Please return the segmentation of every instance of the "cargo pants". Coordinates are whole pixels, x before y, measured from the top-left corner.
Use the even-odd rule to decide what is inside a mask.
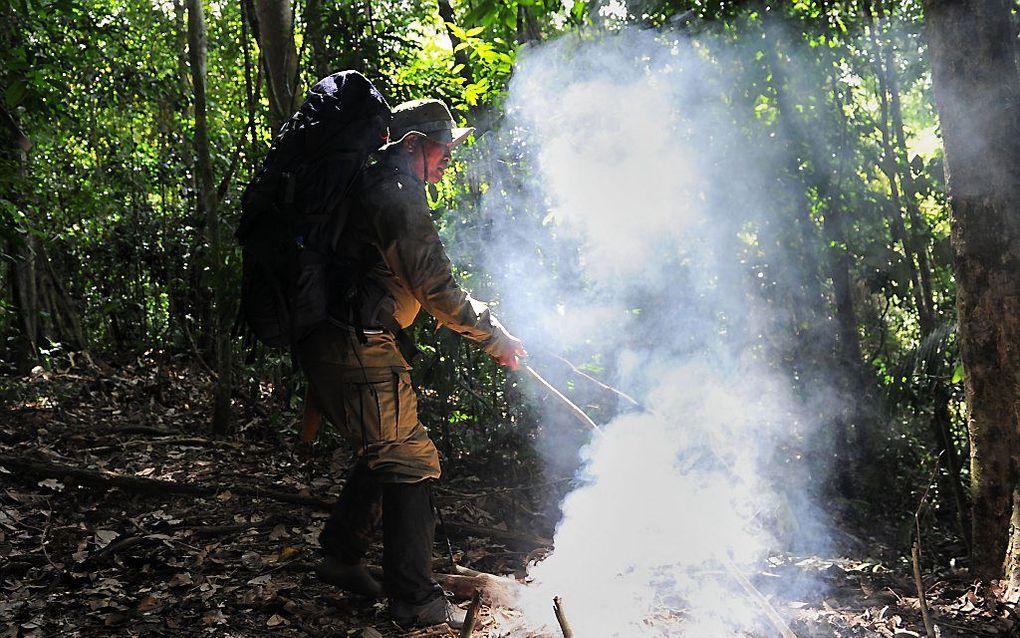
[[[356,461],[318,541],[326,554],[346,564],[356,564],[363,559],[381,522],[383,530],[383,554],[384,586],[389,598],[417,606],[443,593],[432,577],[431,563],[435,524],[431,485],[441,474],[437,449],[417,417],[417,403],[410,377],[408,364],[400,353],[393,335],[382,331],[367,331],[365,344],[361,342],[352,327],[330,323],[322,325],[298,344],[298,357],[326,418],[346,437],[355,452]]]

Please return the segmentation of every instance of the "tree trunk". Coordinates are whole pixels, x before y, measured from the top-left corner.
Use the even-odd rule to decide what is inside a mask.
[[[454,60],[459,69],[459,74],[464,80],[466,85],[474,83],[472,69],[468,55],[466,50],[462,48],[458,49],[462,42],[449,26],[456,23],[455,13],[449,0],[437,0],[438,11],[452,45]]]
[[[189,53],[194,97],[196,170],[199,212],[204,216],[208,245],[207,262],[209,266],[208,287],[212,290],[211,303],[210,337],[213,353],[213,366],[218,374],[213,389],[214,398],[212,428],[216,432],[224,432],[229,428],[231,387],[231,356],[229,336],[225,314],[224,294],[225,290],[223,254],[221,243],[220,222],[217,213],[217,201],[211,163],[208,133],[206,89],[206,33],[202,0],[188,0],[188,29]]]
[[[964,363],[971,454],[973,547],[972,564],[977,574],[986,577],[1009,576],[1015,586],[1020,572],[1017,543],[1010,544],[1010,556],[1006,555],[1017,482],[1017,464],[1020,393],[1020,169],[1020,89],[1009,3],[1005,0],[926,0],[924,4],[935,95],[944,139],[949,200],[952,210],[952,233],[961,355]]]
[[[311,61],[316,80],[330,75],[329,54],[325,36],[322,11],[323,0],[306,0],[304,18],[307,25],[305,35],[311,54]]]
[[[301,96],[297,93],[298,75],[298,58],[294,40],[293,27],[293,16],[291,3],[285,0],[253,0],[254,11],[252,15],[256,18],[253,29],[261,50],[266,80],[266,88],[270,110],[270,121],[274,134],[285,121],[290,118],[301,102]]]

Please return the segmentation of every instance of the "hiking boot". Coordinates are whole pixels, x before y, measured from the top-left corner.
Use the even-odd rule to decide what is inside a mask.
[[[327,557],[315,567],[315,572],[319,579],[342,590],[370,598],[381,598],[384,594],[382,586],[366,569],[362,564],[346,564],[333,557]]]
[[[413,605],[391,600],[389,605],[390,615],[397,624],[403,627],[426,627],[445,623],[455,630],[463,627],[466,619],[466,611],[452,604],[445,596],[433,599],[421,605]]]

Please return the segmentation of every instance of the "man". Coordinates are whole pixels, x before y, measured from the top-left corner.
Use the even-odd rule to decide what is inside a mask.
[[[453,151],[474,129],[457,128],[446,105],[436,100],[416,100],[394,108],[389,141],[379,162],[367,168],[352,198],[352,207],[335,248],[339,262],[331,279],[331,320],[298,344],[298,356],[310,382],[315,403],[355,446],[356,462],[319,540],[326,557],[316,571],[321,578],[346,590],[372,597],[388,596],[391,615],[399,624],[425,626],[446,622],[457,628],[463,624],[465,612],[450,604],[432,577],[431,564],[435,522],[430,485],[441,475],[437,450],[419,420],[402,330],[410,326],[422,307],[440,323],[478,344],[501,364],[514,368],[525,351],[520,341],[505,331],[486,306],[470,297],[453,279],[451,265],[430,216],[424,185],[440,181]],[[378,524],[382,522],[384,589],[364,568],[362,562]]]

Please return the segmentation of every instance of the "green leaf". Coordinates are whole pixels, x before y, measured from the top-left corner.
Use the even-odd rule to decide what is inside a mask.
[[[469,29],[465,33],[465,38],[471,38],[475,37],[479,35],[484,31],[485,27],[480,26]]]
[[[962,363],[957,365],[954,369],[951,381],[954,384],[960,383],[964,378],[964,368]]]
[[[21,79],[17,79],[5,90],[5,100],[9,108],[13,108],[20,104],[27,92],[27,83]]]

